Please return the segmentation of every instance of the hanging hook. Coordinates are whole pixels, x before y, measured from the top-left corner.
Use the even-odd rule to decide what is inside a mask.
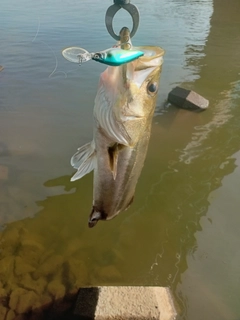
[[[113,24],[112,26],[113,19],[116,13],[122,8],[124,9],[131,15],[133,23],[133,27],[130,34],[131,39],[135,34],[138,28],[139,24],[139,12],[136,6],[130,4],[130,0],[114,0],[114,4],[109,7],[106,13],[105,20],[106,27],[109,33],[114,39],[119,41],[120,40],[120,36],[115,33],[113,29]]]

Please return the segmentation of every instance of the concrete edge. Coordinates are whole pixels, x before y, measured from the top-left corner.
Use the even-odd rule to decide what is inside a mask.
[[[107,320],[174,320],[178,316],[177,312],[176,303],[169,288],[164,287],[140,286],[121,286],[117,287],[111,286],[103,286],[101,287],[90,287],[80,288],[79,291],[75,307],[74,314],[84,318],[84,319]]]

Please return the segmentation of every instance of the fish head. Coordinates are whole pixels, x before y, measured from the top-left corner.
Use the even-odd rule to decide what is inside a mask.
[[[144,55],[131,63],[122,66],[122,70],[121,81],[122,90],[125,91],[125,98],[129,100],[127,102],[130,107],[132,102],[136,100],[139,102],[143,100],[143,102],[147,102],[151,101],[156,98],[158,90],[160,76],[163,60],[164,50],[159,47],[153,46],[146,46],[142,47],[134,47],[135,50],[139,50],[145,53]]]
[[[127,145],[135,146],[143,130],[152,118],[155,108],[159,84],[160,75],[163,61],[164,50],[159,47],[151,46],[144,46],[142,47],[133,47],[133,50],[144,52],[144,55],[133,61],[117,67],[113,67],[109,66],[101,75],[100,80],[100,94],[104,94],[104,100],[108,106],[112,113],[114,120],[106,125],[106,121],[103,119],[105,112],[101,114],[103,105],[106,111],[106,105],[102,104],[96,110],[96,118],[100,119],[99,123],[110,137],[115,138],[117,142]],[[101,97],[97,96],[96,101],[102,101]]]

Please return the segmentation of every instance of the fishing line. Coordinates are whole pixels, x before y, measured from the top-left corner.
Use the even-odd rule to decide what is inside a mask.
[[[168,243],[168,241],[164,240],[166,241],[161,242],[161,245],[162,249],[161,253],[157,253],[155,257],[155,261],[151,266],[149,272],[151,272],[153,270],[154,266],[158,266],[159,264],[158,260],[162,258],[165,251],[164,248],[164,244]],[[166,235],[168,230],[169,229],[166,229]]]
[[[176,257],[177,261],[175,264],[175,266],[177,270],[173,278],[171,277],[172,279],[171,284],[172,284],[174,283],[177,276],[179,272],[179,266],[178,266],[181,260],[181,251],[180,249],[180,253],[176,253]]]
[[[153,270],[154,266],[158,266],[159,265],[158,258],[160,258],[161,259],[165,251],[162,246],[162,252],[161,253],[157,253],[155,258],[155,262],[151,265],[149,273],[150,272]]]
[[[154,183],[151,185],[148,195],[147,199],[148,197],[149,199],[149,196],[154,194],[154,191],[158,185],[160,185],[163,181],[165,177],[166,176],[170,174],[176,173],[177,172],[176,169],[172,169],[169,167],[167,168],[172,170],[170,170],[166,171],[161,174],[159,180],[158,180]]]
[[[67,73],[63,71],[58,71],[56,72],[56,71],[58,67],[58,60],[56,55],[52,48],[44,41],[40,40],[39,42],[41,42],[47,46],[50,50],[51,51],[55,58],[55,67],[51,73],[49,74],[48,78],[51,78],[52,77],[54,73],[63,73],[65,76],[66,79],[67,77]],[[34,37],[31,42],[34,43],[39,33],[40,29],[40,19],[38,16],[38,24],[37,31]]]
[[[51,73],[49,74],[48,78],[52,78],[51,77],[55,72],[57,69],[58,65],[58,61],[57,57],[55,53],[52,49],[46,42],[42,41],[44,43],[45,43],[53,54],[55,58],[55,67]]]
[[[33,37],[32,42],[34,42],[38,35],[40,27],[40,19],[38,16],[38,26],[37,31],[34,38]]]

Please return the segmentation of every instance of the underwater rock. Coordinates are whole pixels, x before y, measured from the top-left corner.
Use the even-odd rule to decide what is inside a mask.
[[[51,258],[55,253],[56,252],[52,249],[48,250],[45,249],[45,250],[40,258],[39,263],[40,265],[44,263],[47,259]]]
[[[0,65],[0,73],[4,68],[4,67]]]
[[[9,302],[9,306],[12,310],[16,310],[18,305],[19,295],[23,294],[27,292],[26,290],[21,288],[17,288],[16,290],[12,292],[10,298]]]
[[[49,276],[57,273],[63,264],[63,257],[60,255],[55,255],[50,257],[45,261],[40,266],[34,273],[34,279],[37,279],[42,276]]]
[[[0,288],[0,306],[2,303],[4,306],[7,300],[7,293],[5,289],[4,288]]]
[[[0,319],[5,319],[6,314],[7,314],[8,309],[5,307],[1,305],[0,306]]]
[[[36,268],[39,266],[39,261],[45,249],[44,248],[40,243],[37,238],[36,238],[32,235],[25,235],[23,239],[21,241],[21,245],[19,251],[19,256],[28,263]]]
[[[45,278],[40,278],[36,280],[32,279],[30,275],[31,274],[26,274],[22,276],[21,275],[21,280],[18,282],[19,286],[20,286],[25,289],[32,290],[36,292],[40,295],[44,292],[47,285],[47,282]]]
[[[39,264],[41,265],[42,264],[49,258],[55,254],[55,251],[53,249],[47,250],[46,251],[46,247],[45,250],[42,254],[39,260]]]
[[[16,257],[15,260],[15,272],[16,276],[17,276],[31,272],[35,271],[35,268],[27,263],[20,257]]]
[[[5,281],[8,281],[11,276],[12,278],[14,271],[14,265],[15,257],[13,256],[8,256],[1,259],[0,260],[0,279],[3,284],[7,282]]]
[[[83,248],[83,242],[82,240],[78,238],[74,238],[74,239],[69,241],[69,243],[67,243],[66,250],[67,254],[70,256],[74,254],[79,251],[79,250]]]
[[[2,298],[6,296],[6,291],[2,286],[0,289],[0,300],[1,302]]]
[[[105,266],[100,269],[97,274],[99,275],[97,276],[101,278],[100,279],[108,281],[120,281],[122,278],[122,276],[118,270],[114,265],[108,265],[110,266]]]
[[[19,229],[12,227],[14,228],[9,227],[8,229],[3,231],[1,239],[1,253],[0,251],[1,257],[5,257],[10,255],[15,254],[19,246]],[[1,272],[1,266],[0,268],[0,274]],[[1,260],[0,262],[1,264]]]
[[[185,89],[177,86],[168,94],[168,101],[173,104],[181,108],[186,109],[192,110],[201,109],[203,110],[207,108],[209,104],[209,101],[200,95],[195,92],[194,91]]]
[[[43,294],[45,295],[40,295],[38,300],[34,302],[32,306],[32,309],[35,313],[35,310],[39,310],[43,311],[47,309],[51,306],[53,302],[53,298],[48,294]]]
[[[32,308],[33,304],[37,302],[39,298],[37,294],[33,291],[31,291],[21,288],[17,288],[12,292],[10,297],[9,304],[10,308],[15,311],[19,314],[25,313],[29,312]]]
[[[55,300],[61,299],[65,296],[66,290],[64,286],[61,282],[57,280],[54,280],[50,282],[47,287],[48,292],[53,296]]]
[[[10,309],[10,311],[9,309],[6,317],[5,320],[15,320],[15,312],[14,311]]]
[[[81,241],[76,238],[70,244],[66,243],[62,248],[57,237],[53,246],[49,244],[45,247],[48,239],[38,232],[38,226],[31,229],[32,219],[27,219],[23,221],[14,222],[0,232],[0,305],[4,307],[0,312],[0,320],[8,320],[25,319],[29,320],[29,313],[33,319],[45,319],[42,315],[54,314],[60,310],[66,311],[72,309],[79,288],[89,277],[87,268],[83,257],[80,261],[78,251],[83,250]],[[19,201],[17,188],[11,190],[11,195],[6,193],[6,199],[11,202]],[[56,251],[59,253],[61,248],[62,253],[56,255]],[[16,199],[14,201],[13,201],[13,195]],[[77,255],[73,258],[72,254]],[[69,248],[71,252],[67,250]]]
[[[83,285],[84,281],[86,284],[86,280],[88,277],[88,271],[84,262],[83,262],[71,257],[72,258],[69,258],[67,262],[69,267],[69,275],[70,273],[69,281],[71,285],[72,289],[71,288],[71,293],[75,293],[78,291],[79,287]]]

